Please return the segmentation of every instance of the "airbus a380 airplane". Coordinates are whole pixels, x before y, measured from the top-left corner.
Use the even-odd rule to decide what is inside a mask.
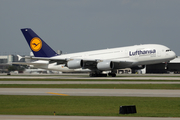
[[[92,77],[103,76],[108,76],[106,75],[108,74],[102,74],[103,71],[111,71],[108,75],[113,77],[117,76],[116,75],[116,70],[118,69],[135,67],[141,65],[155,64],[157,63],[168,62],[176,57],[176,54],[167,47],[162,45],[156,44],[149,44],[139,45],[124,47],[115,48],[99,50],[83,52],[69,54],[59,55],[40,38],[34,31],[29,28],[23,28],[25,29],[21,29],[21,30],[29,45],[35,57],[30,57],[30,59],[32,59],[37,60],[37,61],[29,63],[25,63],[29,65],[34,65],[39,68],[54,70],[58,70],[62,71],[61,66],[65,67],[66,71],[68,71],[78,69],[89,69],[90,71],[90,76]]]

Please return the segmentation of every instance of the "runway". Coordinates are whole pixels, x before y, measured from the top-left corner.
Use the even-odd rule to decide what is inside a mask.
[[[53,95],[70,96],[121,96],[138,97],[180,97],[180,90],[164,90],[146,89],[62,89],[44,88],[0,88],[0,95]]]
[[[140,76],[134,77],[97,77],[81,76],[46,76],[48,75],[41,76],[43,75],[39,76],[24,76],[26,75],[20,76],[19,75],[13,76],[2,76],[1,74],[0,79],[81,79],[79,80],[84,79],[89,79],[87,80],[91,79],[94,80],[98,79],[103,80],[119,80],[117,79],[122,80],[180,80],[180,77],[156,77],[152,76],[154,77],[148,77],[150,76],[146,77],[144,76],[140,77],[142,76],[138,77]]]

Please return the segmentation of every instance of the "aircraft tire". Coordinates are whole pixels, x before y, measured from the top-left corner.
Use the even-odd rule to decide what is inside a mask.
[[[90,73],[89,76],[92,77],[107,77],[107,74],[96,74]]]
[[[108,73],[108,75],[112,77],[116,77],[116,74],[114,73]]]
[[[116,74],[112,74],[112,77],[116,77]]]

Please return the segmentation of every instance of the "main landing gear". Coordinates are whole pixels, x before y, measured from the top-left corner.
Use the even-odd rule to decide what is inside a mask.
[[[94,73],[90,73],[89,76],[92,77],[107,77],[107,74],[100,74]]]
[[[90,73],[89,76],[92,77],[107,77],[107,74],[104,74],[100,73],[102,74],[96,73]],[[114,73],[108,73],[108,76],[115,77],[116,77],[116,74]]]
[[[114,73],[108,73],[109,76],[116,77],[116,74]]]
[[[167,71],[168,67],[168,62],[165,62],[165,68]]]

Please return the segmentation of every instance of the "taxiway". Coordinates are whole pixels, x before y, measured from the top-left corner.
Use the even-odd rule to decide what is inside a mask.
[[[0,95],[55,95],[72,96],[123,96],[140,97],[180,97],[180,90],[164,90],[146,89],[65,89],[47,88],[0,88]]]
[[[80,76],[61,76],[63,75],[59,76],[49,76],[45,75],[37,76],[24,76],[26,75],[21,76],[17,75],[19,76],[2,76],[1,74],[0,79],[90,79],[94,80],[92,79],[108,80],[119,80],[117,79],[122,80],[180,80],[180,77],[150,77],[152,76],[144,77],[145,76],[139,77],[140,76],[136,77],[96,77]]]

